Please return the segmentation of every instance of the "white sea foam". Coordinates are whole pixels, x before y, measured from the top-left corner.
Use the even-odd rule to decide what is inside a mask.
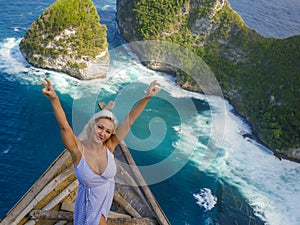
[[[101,10],[106,11],[116,11],[116,5],[106,5],[102,7]]]
[[[298,225],[300,221],[297,205],[300,199],[300,190],[299,186],[300,178],[300,165],[296,163],[285,160],[280,161],[275,157],[269,149],[252,139],[243,137],[246,134],[252,134],[251,126],[241,117],[235,114],[231,105],[226,101],[219,97],[213,96],[205,96],[197,93],[185,91],[181,89],[168,77],[164,77],[164,81],[161,81],[163,89],[167,91],[172,97],[179,98],[184,98],[191,97],[208,101],[210,107],[210,111],[193,117],[194,120],[187,124],[183,124],[184,129],[178,126],[173,128],[180,135],[180,139],[173,143],[174,148],[180,147],[182,153],[190,155],[191,151],[183,151],[191,147],[190,143],[198,143],[192,146],[197,150],[193,150],[193,155],[190,159],[198,165],[199,170],[207,170],[236,187],[247,200],[253,209],[255,214],[268,224],[277,225],[281,224]],[[211,139],[212,145],[206,145],[196,141],[196,138],[201,135],[205,135]],[[206,168],[207,159],[209,159],[210,167]],[[211,159],[212,155],[216,158]]]
[[[16,74],[24,72],[27,72],[29,69],[25,66],[27,65],[28,67],[28,64],[26,64],[26,61],[21,54],[18,46],[21,40],[22,39],[11,38],[7,38],[2,42],[0,42],[0,69],[9,74]]]
[[[19,44],[22,39],[8,38],[1,42],[0,43],[0,69],[11,76],[7,76],[6,78],[11,80],[15,80],[19,82],[27,84],[36,85],[43,81],[46,77],[50,79],[57,91],[63,94],[68,94],[74,99],[78,99],[87,94],[88,93],[100,93],[101,89],[104,89],[108,93],[116,93],[118,90],[118,82],[121,82],[121,75],[119,76],[113,77],[112,81],[108,79],[110,76],[106,79],[97,79],[90,81],[81,81],[66,74],[49,70],[34,67],[27,63],[27,62],[21,53],[19,49]]]
[[[202,188],[199,193],[193,194],[194,198],[196,199],[196,203],[200,206],[204,208],[205,212],[206,211],[213,209],[217,202],[217,197],[213,195],[211,190],[208,188]]]
[[[181,127],[179,126],[173,126],[174,132],[175,130],[178,134],[182,133]]]
[[[192,160],[199,165],[200,170],[206,169],[233,185],[242,193],[254,210],[255,214],[268,224],[276,225],[283,224],[295,225],[300,223],[300,217],[297,205],[300,199],[300,190],[299,186],[300,178],[300,165],[296,163],[285,160],[280,161],[272,154],[270,150],[266,151],[266,148],[259,144],[255,141],[248,138],[244,138],[242,134],[251,134],[251,130],[248,124],[241,118],[237,116],[230,111],[227,111],[222,119],[226,120],[226,127],[224,131],[224,139],[222,149],[219,150],[225,153],[218,156],[209,168],[202,168],[202,157],[193,157]],[[213,106],[212,113],[218,110],[217,106]],[[201,151],[196,154],[201,154]],[[218,137],[211,137],[214,139]]]
[[[211,96],[205,96],[197,93],[185,91],[179,88],[169,76],[158,77],[163,89],[170,95],[175,98],[196,98],[208,101],[211,109],[209,113],[195,116],[193,122],[174,127],[174,128],[180,135],[180,139],[173,143],[173,147],[181,149],[181,154],[191,155],[191,150],[183,151],[192,147],[189,143],[194,143],[193,157],[189,158],[199,165],[199,170],[208,170],[236,187],[242,193],[254,210],[255,214],[268,224],[276,225],[283,224],[295,225],[299,224],[300,219],[297,206],[300,198],[299,178],[300,170],[299,164],[284,160],[280,161],[266,148],[255,141],[248,138],[244,138],[242,134],[251,134],[251,128],[243,119],[232,112],[232,107],[225,101],[219,97]],[[206,135],[211,139],[212,145],[206,145],[198,142],[199,135]],[[146,82],[148,75],[143,78],[143,72],[140,72],[140,79]],[[122,72],[125,74],[135,70],[134,67]],[[210,167],[204,166],[207,161],[209,159]],[[209,149],[214,146],[216,149]],[[216,156],[212,160],[211,156]],[[151,74],[148,78],[152,79]],[[131,82],[135,80],[131,78]]]
[[[242,134],[251,134],[250,126],[241,118],[232,113],[232,107],[220,97],[208,96],[183,90],[176,85],[173,77],[151,71],[147,69],[137,62],[126,62],[118,61],[114,62],[107,79],[99,79],[91,81],[80,81],[64,74],[34,68],[27,64],[18,50],[18,44],[20,40],[13,38],[6,38],[0,45],[0,69],[11,75],[10,79],[15,79],[19,82],[28,82],[36,86],[44,77],[49,77],[60,92],[69,94],[74,100],[79,99],[88,93],[99,93],[102,88],[109,94],[118,92],[123,83],[143,82],[147,83],[151,80],[158,79],[164,92],[160,93],[173,98],[195,98],[207,101],[211,110],[199,115],[191,116],[191,123],[183,123],[184,126],[173,127],[181,137],[173,143],[174,148],[187,149],[191,147],[190,143],[195,143],[195,151],[193,150],[191,159],[197,165],[199,170],[207,170],[222,179],[237,187],[255,211],[256,215],[271,225],[283,224],[298,225],[300,221],[298,204],[300,199],[299,177],[300,173],[300,165],[286,160],[279,161],[267,148],[248,138],[244,138]],[[210,138],[208,144],[200,143],[198,138],[202,135]],[[180,152],[190,157],[191,150]],[[209,164],[205,164],[208,158],[210,159]]]
[[[185,123],[182,123],[181,126],[180,130],[181,132],[179,137],[180,137],[177,141],[173,142],[173,147],[177,150],[182,154],[188,155],[190,157],[193,153],[193,151],[204,148],[205,150],[206,146],[207,145],[204,145],[200,142],[198,140],[198,136],[194,134],[197,133],[197,128],[196,128]]]

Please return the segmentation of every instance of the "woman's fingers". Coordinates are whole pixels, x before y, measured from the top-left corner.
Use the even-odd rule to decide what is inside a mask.
[[[52,85],[49,79],[47,78],[45,78],[45,80],[46,82],[43,81],[38,84],[45,87],[44,88],[42,91],[43,93],[52,91],[53,89]]]
[[[50,81],[48,78],[45,78],[45,81],[40,82],[39,85],[44,86],[43,90],[42,88],[42,93],[47,96],[47,97],[52,98],[55,94],[54,90]]]
[[[46,86],[47,84],[46,83],[42,81],[42,82],[39,83],[40,86]]]
[[[46,82],[43,81],[38,84],[40,85],[52,87],[52,85],[49,79],[47,78],[45,78],[45,80]]]
[[[156,85],[160,86],[160,85],[157,80],[155,80],[151,82],[150,86],[155,87]]]
[[[159,85],[160,87],[160,85],[157,80],[155,80],[151,82],[148,88],[147,94],[146,95],[150,97],[151,96],[153,96],[157,94],[160,90]]]
[[[156,92],[159,91],[160,84],[159,84],[157,80],[156,80],[152,82],[150,86],[152,90],[152,91]]]
[[[52,85],[49,79],[47,78],[45,78],[46,81],[48,86],[51,87],[52,87]]]

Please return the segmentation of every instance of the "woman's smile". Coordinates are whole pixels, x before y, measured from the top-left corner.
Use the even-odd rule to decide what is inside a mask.
[[[101,141],[102,142],[106,141],[111,135],[113,133],[114,125],[112,121],[110,119],[106,118],[101,118],[97,120],[95,126],[95,132],[97,141]]]

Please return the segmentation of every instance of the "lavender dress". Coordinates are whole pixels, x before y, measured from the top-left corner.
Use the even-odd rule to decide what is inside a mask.
[[[114,159],[114,155],[106,148],[108,159],[107,166],[104,172],[100,175],[95,173],[88,164],[85,159],[84,154],[84,146],[83,149],[82,156],[79,163],[75,169],[75,174],[79,182],[78,190],[76,199],[75,203],[74,214],[74,225],[98,225],[102,214],[106,220],[113,200],[114,190],[115,185],[114,182],[114,177],[116,173],[116,165]]]

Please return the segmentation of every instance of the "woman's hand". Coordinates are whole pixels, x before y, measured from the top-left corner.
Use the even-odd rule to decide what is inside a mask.
[[[160,89],[157,87],[161,85],[156,81],[158,80],[154,80],[149,86],[145,96],[146,97],[150,98],[154,96],[158,93],[159,93]]]
[[[49,79],[47,78],[45,78],[46,82],[40,82],[39,85],[43,85],[44,87],[42,91],[42,93],[46,96],[51,100],[55,99],[57,96],[53,87]]]

